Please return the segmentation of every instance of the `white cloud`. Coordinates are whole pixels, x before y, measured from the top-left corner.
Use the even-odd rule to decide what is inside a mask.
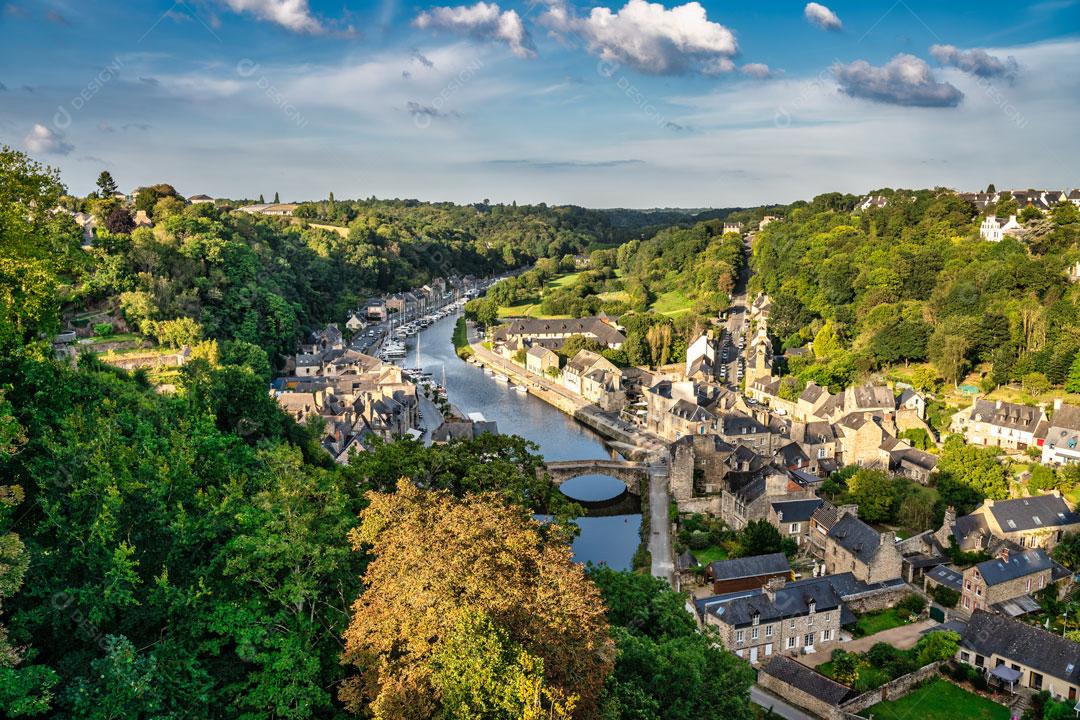
[[[498,4],[481,1],[469,6],[435,7],[418,15],[414,22],[418,28],[445,30],[474,37],[479,39],[496,41],[506,43],[516,56],[524,58],[535,57],[535,50],[531,37],[517,12],[513,10],[503,11]]]
[[[770,68],[767,64],[759,63],[749,63],[741,66],[740,69],[741,72],[755,78],[762,79],[766,79],[772,76],[772,72]]]
[[[842,29],[842,23],[840,19],[834,12],[824,5],[814,2],[809,2],[804,9],[804,17],[811,23],[822,29],[829,30],[838,30]]]
[[[697,2],[691,2],[668,9],[662,5],[641,0],[629,0],[621,10],[615,11],[605,7],[594,7],[587,17],[579,18],[560,0],[549,0],[549,8],[541,18],[542,22],[557,32],[577,35],[588,44],[589,50],[609,62],[624,64],[646,73],[673,74],[695,71],[712,74],[734,70],[732,58],[739,50],[733,31],[724,26],[709,20],[705,8]]]
[[[273,22],[295,32],[313,33],[321,33],[324,29],[322,25],[312,14],[307,0],[224,0],[225,4],[233,11],[239,13],[250,13],[261,19]]]
[[[31,131],[24,139],[24,143],[27,149],[33,153],[68,155],[74,150],[74,146],[65,139],[63,133],[53,130],[39,123],[34,125]]]
[[[877,102],[907,106],[934,107],[956,107],[965,95],[951,83],[938,81],[926,61],[909,54],[898,54],[883,67],[875,67],[862,59],[846,65],[840,64],[834,65],[832,70],[842,92],[853,97],[868,99]]]
[[[971,74],[984,78],[997,77],[1013,77],[1018,69],[1016,59],[1010,56],[1003,60],[988,53],[982,49],[961,50],[952,45],[933,45],[930,49],[931,54],[944,66],[951,66]]]

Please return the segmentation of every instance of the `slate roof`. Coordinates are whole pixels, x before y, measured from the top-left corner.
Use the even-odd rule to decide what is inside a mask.
[[[606,345],[617,345],[623,343],[626,339],[624,335],[598,317],[555,319],[519,318],[512,321],[507,331],[508,336],[518,336],[527,337],[535,335],[547,335],[554,334],[568,336],[577,334],[584,335],[592,335]]]
[[[866,384],[852,389],[855,407],[846,409],[851,410],[858,408],[894,408],[896,402],[891,390],[886,385],[876,385]]]
[[[799,400],[812,404],[816,403],[821,398],[828,395],[827,390],[810,381],[800,395]]]
[[[978,534],[985,535],[989,533],[989,528],[984,517],[980,514],[957,517],[953,530],[953,534],[958,546],[963,544],[966,538],[973,534]]]
[[[988,586],[993,586],[1045,570],[1050,569],[1052,564],[1050,558],[1043,549],[1038,548],[1020,553],[1010,553],[1008,560],[997,558],[978,563],[975,567]]]
[[[812,498],[810,499],[775,502],[771,505],[778,515],[782,513],[782,518],[781,522],[799,522],[808,521],[813,514],[824,502],[821,498]]]
[[[813,514],[811,519],[828,531],[835,525],[840,516],[840,510],[834,505],[824,500],[822,504]]]
[[[725,436],[735,436],[751,434],[758,434],[769,430],[754,418],[740,413],[730,413],[722,417],[722,431]]]
[[[961,646],[974,652],[988,657],[996,654],[1032,668],[1041,673],[1075,684],[1080,683],[1080,644],[1033,626],[1000,615],[979,610],[974,613],[961,637]]]
[[[1024,405],[999,401],[977,400],[972,408],[970,416],[972,420],[984,422],[993,425],[1028,432],[1034,432],[1042,416],[1042,410]]]
[[[1055,411],[1048,428],[1045,440],[1053,445],[1062,445],[1075,450],[1080,442],[1080,407],[1069,405],[1063,405]]]
[[[816,612],[826,612],[840,609],[842,605],[841,596],[827,578],[815,578],[787,584],[775,592],[775,600],[770,600],[762,589],[758,589],[707,598],[704,604],[704,611],[718,618],[723,623],[737,627],[751,625],[755,614],[759,616],[759,622],[771,622],[809,614],[809,603],[814,602]]]
[[[1080,515],[1071,510],[1061,497],[1052,493],[1033,497],[996,501],[989,507],[989,511],[1004,532],[1023,531],[1080,523]]]
[[[849,514],[837,521],[829,531],[828,536],[854,555],[863,563],[869,563],[874,556],[881,542],[881,537],[878,532],[856,517]]]
[[[775,654],[770,660],[760,671],[772,676],[830,705],[839,705],[854,693],[851,689],[830,679],[801,663],[783,655]]]
[[[709,566],[710,575],[715,580],[721,582],[731,580],[751,578],[790,572],[790,564],[783,552],[764,555],[754,556],[712,562]]]
[[[669,412],[674,415],[688,421],[697,422],[709,422],[715,419],[714,415],[695,403],[680,398],[670,409]]]
[[[945,565],[940,565],[927,572],[926,576],[936,582],[959,592],[962,591],[962,575],[957,571]]]

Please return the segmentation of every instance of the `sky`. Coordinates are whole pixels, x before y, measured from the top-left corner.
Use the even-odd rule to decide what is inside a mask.
[[[183,195],[248,198],[279,193],[282,201],[376,196],[462,202],[570,203],[592,207],[727,207],[789,202],[832,191],[863,193],[882,187],[1069,188],[1080,185],[1080,0],[918,2],[914,0],[803,2],[494,0],[459,4],[401,0],[11,0],[0,0],[0,141],[59,169],[71,193],[88,193],[101,169],[109,170],[124,191],[155,182],[170,182]]]

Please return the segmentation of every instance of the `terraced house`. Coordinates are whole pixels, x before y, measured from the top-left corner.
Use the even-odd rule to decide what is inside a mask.
[[[1042,423],[1047,421],[1046,413],[1040,408],[1013,403],[981,399],[975,401],[970,408],[963,409],[954,415],[951,422],[951,431],[963,435],[970,444],[998,447],[1008,450],[1022,451],[1036,443],[1036,437]]]
[[[1037,549],[1019,553],[1012,553],[1004,547],[998,557],[975,565],[963,571],[960,607],[966,612],[978,610],[997,609],[1004,603],[1044,589],[1052,580],[1052,561],[1045,551]]]

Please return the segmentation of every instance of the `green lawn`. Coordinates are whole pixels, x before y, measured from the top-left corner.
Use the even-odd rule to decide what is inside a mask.
[[[570,317],[565,315],[555,316],[546,316],[541,311],[542,292],[540,297],[533,297],[526,302],[511,306],[501,306],[498,310],[498,317],[552,317],[561,318]],[[555,277],[546,283],[543,293],[572,284],[582,273],[576,272]]]
[[[729,555],[725,548],[718,546],[711,546],[701,550],[690,550],[702,565],[706,565],[712,562],[729,559]]]
[[[545,291],[561,288],[573,284],[583,272],[575,272],[564,275],[558,276],[548,281],[545,285]]]
[[[124,342],[141,341],[142,337],[133,333],[118,333],[108,336],[95,336],[80,340],[78,344],[85,345],[95,345],[99,344]]]
[[[656,300],[649,309],[655,312],[666,315],[676,315],[691,311],[692,300],[687,297],[680,291],[676,290],[672,290],[658,296]]]
[[[938,678],[918,688],[898,700],[882,702],[863,711],[863,717],[872,717],[876,720],[949,720],[960,718],[967,720],[1009,720],[1010,712],[1008,708],[969,692],[943,679]]]
[[[908,624],[907,618],[900,616],[895,608],[891,608],[868,613],[858,617],[854,634],[859,637],[875,634],[882,631]]]

